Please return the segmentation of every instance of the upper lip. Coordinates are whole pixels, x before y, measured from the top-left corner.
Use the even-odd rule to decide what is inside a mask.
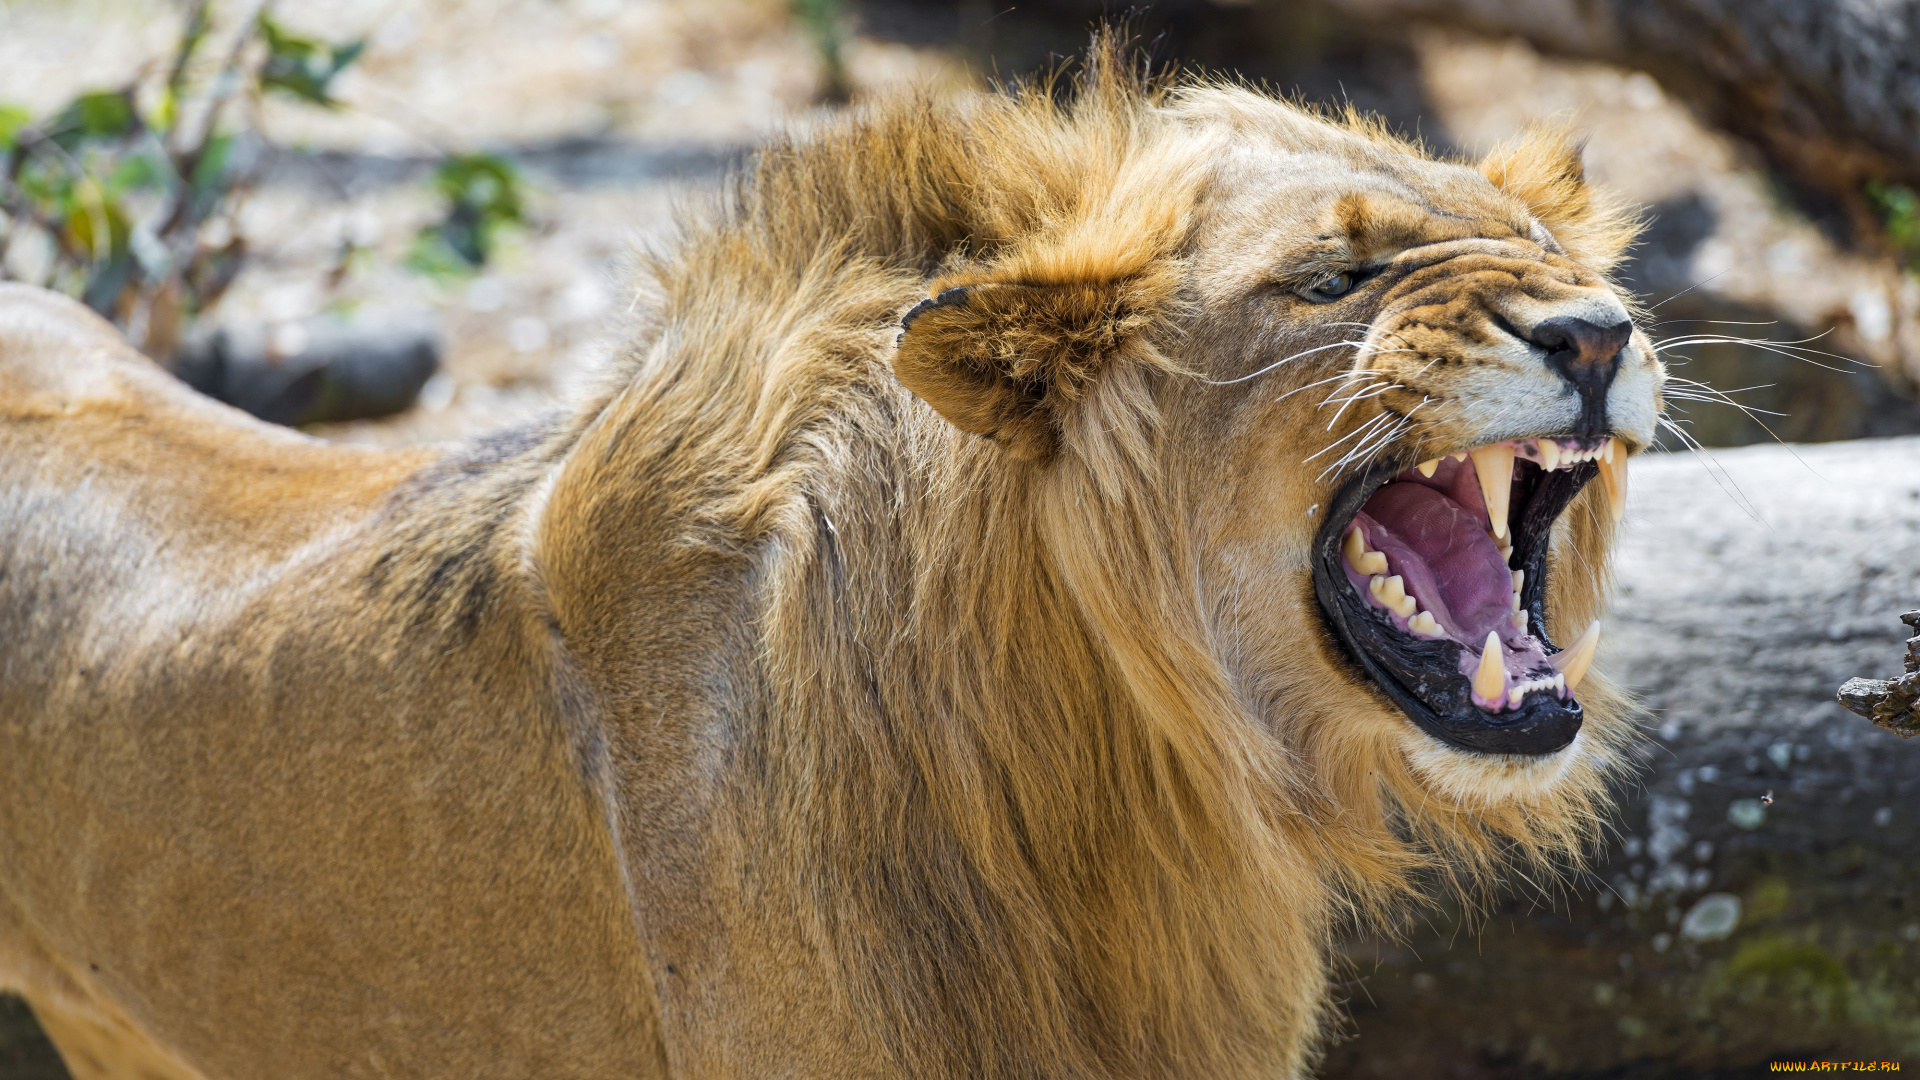
[[[1352,660],[1419,725],[1449,744],[1482,752],[1540,754],[1569,744],[1581,725],[1581,705],[1560,684],[1577,684],[1593,654],[1593,634],[1582,635],[1569,650],[1555,649],[1545,632],[1546,541],[1553,522],[1578,490],[1598,473],[1616,519],[1625,497],[1625,448],[1610,440],[1543,436],[1481,445],[1419,462],[1420,473],[1431,478],[1445,457],[1469,458],[1488,513],[1483,522],[1508,567],[1516,570],[1513,623],[1522,652],[1511,657],[1520,677],[1509,680],[1505,656],[1482,642],[1463,642],[1460,624],[1447,616],[1430,573],[1422,584],[1441,620],[1417,605],[1397,574],[1384,579],[1386,555],[1368,551],[1354,574],[1347,573],[1349,530],[1363,504],[1398,476],[1420,481],[1406,460],[1365,470],[1337,493],[1316,542],[1313,577],[1324,614]],[[1508,505],[1516,459],[1535,463],[1517,490],[1523,505]],[[1432,554],[1402,546],[1402,554],[1420,571]],[[1450,580],[1476,582],[1484,600],[1488,568]],[[1417,493],[1410,491],[1383,505],[1389,513]],[[1369,527],[1390,538],[1393,534],[1368,517]],[[1488,553],[1473,558],[1494,559],[1484,540],[1472,540]],[[1465,511],[1458,503],[1444,503],[1456,517]],[[1469,481],[1452,466],[1455,486]]]

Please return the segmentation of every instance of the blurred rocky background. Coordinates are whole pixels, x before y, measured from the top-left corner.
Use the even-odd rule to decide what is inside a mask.
[[[1568,123],[1585,138],[1588,175],[1648,207],[1649,231],[1622,278],[1643,300],[1680,388],[1668,442],[1708,448],[1637,460],[1609,650],[1648,708],[1649,747],[1615,834],[1592,872],[1549,883],[1517,883],[1486,911],[1442,911],[1399,936],[1344,943],[1344,1033],[1321,1069],[1329,1077],[1696,1078],[1753,1075],[1775,1060],[1920,1061],[1920,747],[1842,711],[1832,697],[1845,678],[1899,674],[1903,611],[1920,605],[1920,440],[1920,310],[1920,0],[1170,0],[1136,9],[1090,0],[0,0],[0,274],[78,294],[191,384],[259,415],[327,438],[395,444],[462,437],[540,410],[610,346],[625,256],[669,227],[676,199],[707,188],[778,125],[911,85],[944,93],[1031,72],[1074,54],[1098,18],[1123,17],[1157,60],[1256,81],[1326,105],[1355,104],[1445,153],[1479,154],[1533,122]],[[20,1002],[0,998],[0,1078],[65,1075]]]

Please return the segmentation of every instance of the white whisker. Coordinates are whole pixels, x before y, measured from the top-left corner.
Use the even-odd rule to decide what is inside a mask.
[[[1777,384],[1756,384],[1752,386],[1723,391],[1701,380],[1669,375],[1669,381],[1685,384],[1718,394],[1730,394],[1771,388]]]
[[[1338,461],[1324,469],[1317,479],[1324,479],[1329,473],[1336,473],[1350,466],[1364,467],[1382,450],[1396,441],[1405,431],[1408,426],[1406,419],[1402,416],[1394,423],[1386,426],[1360,442]],[[1393,414],[1383,413],[1383,417]]]
[[[1673,294],[1659,302],[1652,305],[1646,310],[1650,312],[1670,301],[1686,294],[1707,284],[1730,271],[1733,267],[1729,267],[1677,293]]]
[[[1695,323],[1719,325],[1752,326],[1771,326],[1779,324],[1779,320],[1753,321],[1744,321],[1705,319],[1667,319],[1652,323],[1650,326],[1654,327],[1684,323]]]
[[[1351,380],[1371,376],[1371,372],[1344,371],[1333,376],[1303,385],[1285,393],[1273,400],[1277,403],[1303,391],[1332,382],[1343,380]]]
[[[1826,480],[1764,421],[1760,419],[1761,415],[1784,417],[1789,415],[1749,406],[1730,398],[1729,393],[1742,391],[1723,392],[1702,381],[1670,375],[1668,379],[1697,389],[1693,391],[1683,389],[1666,391],[1666,396],[1673,399],[1729,406],[1739,410],[1764,430],[1774,441],[1782,446],[1816,477]],[[1772,383],[1754,387],[1742,388],[1747,390],[1767,388]]]
[[[1229,380],[1200,379],[1208,385],[1221,386],[1232,385],[1250,380],[1300,358],[1334,348],[1364,345],[1364,341],[1344,340],[1295,353],[1249,374]]]
[[[1352,431],[1336,440],[1320,451],[1302,460],[1303,464],[1324,455],[1348,440],[1366,431],[1374,425],[1388,419],[1392,414],[1382,412]]]
[[[1395,389],[1405,389],[1398,382],[1388,384],[1371,384],[1356,391],[1345,399],[1341,407],[1341,412],[1349,405],[1358,400],[1374,397]],[[1328,402],[1323,402],[1320,407],[1324,407]],[[1338,420],[1338,412],[1334,419]]]
[[[1832,367],[1812,359],[1807,354],[1826,357],[1859,367],[1870,367],[1874,365],[1830,352],[1802,347],[1804,342],[1818,340],[1823,334],[1790,341],[1778,341],[1719,335],[1697,335],[1657,342],[1654,347],[1656,353],[1664,353],[1673,349],[1706,344],[1725,344],[1744,345],[1811,364],[1816,367],[1845,373],[1845,369]]]
[[[1656,422],[1675,434],[1701,462],[1703,467],[1728,496],[1749,516],[1762,525],[1771,528],[1723,466],[1719,464],[1698,440],[1685,430],[1681,423],[1663,416]]]

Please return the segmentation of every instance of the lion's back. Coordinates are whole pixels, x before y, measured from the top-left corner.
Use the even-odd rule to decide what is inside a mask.
[[[138,661],[163,637],[202,637],[323,536],[367,515],[386,491],[419,466],[425,455],[333,447],[260,422],[193,392],[125,343],[111,325],[73,301],[39,289],[0,285],[0,656],[0,700],[16,715],[45,712],[64,697],[74,679]]]
[[[0,286],[0,983],[35,1002],[135,1017],[150,1038],[223,1075],[350,1075],[371,1056],[400,1074],[438,1067],[475,1073],[648,1075],[656,1050],[634,936],[597,797],[584,782],[539,657],[519,639],[521,619],[498,616],[463,641],[433,640],[364,571],[383,543],[422,547],[405,529],[407,494],[443,451],[381,451],[331,445],[261,423],[196,394],[125,345],[111,327],[74,303],[36,290]]]

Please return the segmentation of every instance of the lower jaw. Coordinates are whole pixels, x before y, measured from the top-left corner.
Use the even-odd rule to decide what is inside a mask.
[[[1549,693],[1529,694],[1516,706],[1492,714],[1471,701],[1471,688],[1457,673],[1460,646],[1452,640],[1408,638],[1361,604],[1341,567],[1341,547],[1347,525],[1373,492],[1402,470],[1402,465],[1376,465],[1351,481],[1332,501],[1314,544],[1313,581],[1322,612],[1350,661],[1425,733],[1456,749],[1482,754],[1540,756],[1554,753],[1572,744],[1583,725],[1584,713],[1578,700]],[[1532,523],[1538,532],[1530,549],[1519,553],[1529,583],[1523,599],[1535,637],[1550,651],[1553,647],[1546,634],[1543,605],[1548,519]],[[1405,662],[1386,663],[1384,656],[1403,657]]]

